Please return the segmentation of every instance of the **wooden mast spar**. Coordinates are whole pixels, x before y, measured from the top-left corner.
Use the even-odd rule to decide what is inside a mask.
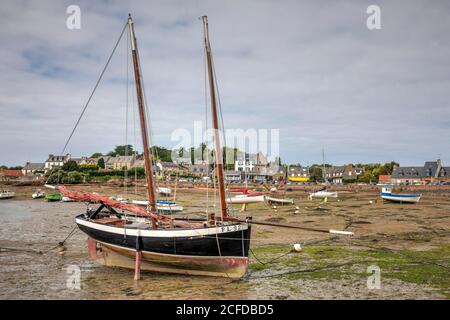
[[[139,58],[133,22],[130,13],[128,20],[128,27],[130,36],[132,57],[134,68],[134,72],[137,95],[139,115],[140,119],[141,133],[144,152],[144,161],[147,184],[148,185],[147,189],[150,209],[151,213],[158,215],[156,205],[155,193],[153,179],[153,175],[151,161],[151,155],[149,151],[148,134],[144,106],[142,83],[139,61]],[[152,225],[153,229],[156,229],[156,219],[152,216]]]
[[[228,215],[225,191],[223,164],[222,154],[220,142],[220,135],[217,108],[216,93],[212,60],[210,43],[209,39],[208,22],[207,16],[203,16],[204,36],[205,48],[208,71],[211,104],[212,122],[214,133],[215,159],[216,171],[216,175],[218,180],[220,204],[221,212],[221,218],[223,222],[226,219]]]

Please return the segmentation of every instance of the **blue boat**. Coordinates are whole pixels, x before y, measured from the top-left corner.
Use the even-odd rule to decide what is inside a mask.
[[[388,186],[389,187],[383,187],[382,190],[381,194],[381,198],[388,201],[402,203],[418,203],[421,197],[421,194],[398,194],[392,193],[392,188]]]

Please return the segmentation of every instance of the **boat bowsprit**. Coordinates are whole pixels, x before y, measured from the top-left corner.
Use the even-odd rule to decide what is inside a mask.
[[[421,194],[399,194],[393,193],[391,188],[387,187],[383,187],[382,190],[381,194],[380,194],[382,199],[393,202],[404,203],[418,203],[421,197]]]

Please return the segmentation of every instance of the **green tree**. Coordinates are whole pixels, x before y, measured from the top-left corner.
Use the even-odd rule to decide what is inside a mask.
[[[160,161],[167,162],[172,162],[172,151],[164,147],[157,146],[153,146],[152,148],[153,156],[155,159]]]
[[[381,175],[391,175],[393,171],[394,168],[399,166],[399,163],[395,162],[396,161],[392,161],[388,163],[386,163],[381,167],[380,172]]]
[[[323,176],[323,172],[322,168],[318,165],[311,165],[309,169],[310,177],[310,181],[315,182],[324,182]]]
[[[129,144],[125,145],[117,145],[112,153],[114,153],[113,157],[114,156],[119,156],[132,155],[134,152],[133,146]]]
[[[67,172],[72,171],[78,171],[79,169],[79,167],[75,160],[70,160],[65,163],[64,164],[61,168],[62,170]]]
[[[67,175],[66,182],[69,183],[78,183],[82,182],[83,178],[83,176],[80,172],[76,171],[70,171],[72,172],[68,172]]]
[[[98,158],[102,156],[104,156],[102,155],[104,154],[97,152],[93,154],[92,153],[91,158]]]
[[[105,167],[105,163],[104,158],[100,158],[97,163],[98,167],[104,169]]]

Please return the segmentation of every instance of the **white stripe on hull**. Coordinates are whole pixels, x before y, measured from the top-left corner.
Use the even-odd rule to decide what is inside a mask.
[[[135,229],[110,226],[76,218],[76,223],[90,228],[103,231],[121,235],[137,236],[138,234],[143,237],[193,237],[213,235],[236,231],[247,230],[249,225],[245,224],[234,224],[217,227],[213,227],[190,229],[163,229],[151,230]]]

